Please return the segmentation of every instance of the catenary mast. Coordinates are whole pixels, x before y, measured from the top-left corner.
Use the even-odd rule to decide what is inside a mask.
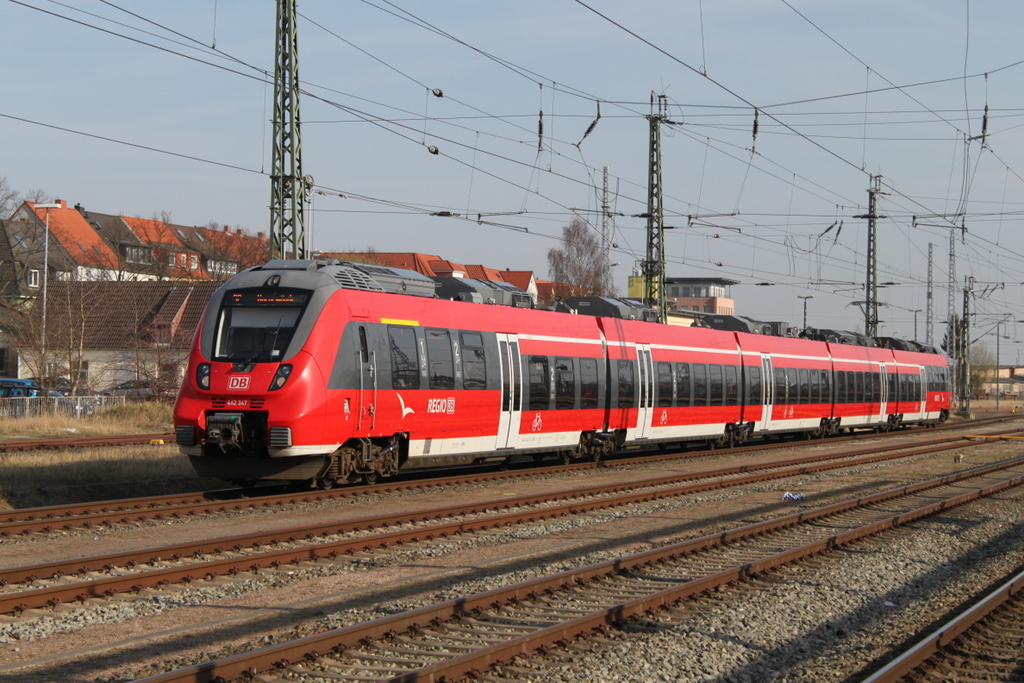
[[[276,45],[270,219],[271,258],[307,258],[309,250],[306,238],[304,207],[308,183],[302,172],[297,19],[297,0],[277,0]]]

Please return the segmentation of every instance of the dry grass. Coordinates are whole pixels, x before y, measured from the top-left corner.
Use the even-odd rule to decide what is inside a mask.
[[[19,508],[200,490],[216,487],[224,483],[197,478],[186,457],[180,454],[175,445],[162,445],[129,446],[71,450],[18,452],[0,455],[0,508]],[[35,439],[58,437],[170,432],[173,426],[170,406],[156,403],[134,403],[104,411],[94,416],[78,420],[57,416],[30,417],[0,420],[0,440]]]
[[[154,433],[174,431],[171,405],[153,402],[131,403],[101,411],[92,416],[77,419],[68,416],[50,415],[0,419],[0,440],[62,438],[76,435],[87,436]]]

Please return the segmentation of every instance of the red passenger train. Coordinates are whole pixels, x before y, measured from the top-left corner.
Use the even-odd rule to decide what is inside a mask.
[[[514,455],[557,453],[564,459],[599,458],[619,448],[671,442],[707,441],[718,446],[739,443],[752,437],[789,432],[820,436],[855,428],[889,429],[908,424],[938,424],[948,417],[951,399],[947,361],[941,354],[738,332],[435,298],[435,282],[415,273],[362,265],[307,261],[273,261],[237,274],[214,294],[194,339],[186,375],[174,408],[177,443],[200,475],[247,483],[265,479],[305,480],[319,486],[392,475],[401,470],[507,460]]]

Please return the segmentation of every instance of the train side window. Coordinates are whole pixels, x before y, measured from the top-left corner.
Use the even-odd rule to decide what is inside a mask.
[[[809,371],[806,369],[798,369],[798,375],[800,402],[806,404],[811,402],[810,392]]]
[[[835,371],[836,396],[835,399],[836,403],[846,403],[846,392],[845,371]]]
[[[709,374],[710,400],[710,405],[718,406],[723,404],[724,395],[723,380],[723,369],[721,365],[714,364],[708,366]]]
[[[738,405],[738,375],[736,366],[724,366],[725,392],[724,400],[725,405]]]
[[[617,360],[618,384],[618,408],[632,408],[635,404],[635,389],[633,367],[633,362],[626,360]]]
[[[418,371],[417,343],[414,329],[410,327],[389,326],[389,342],[391,359],[392,383],[394,389],[418,389],[420,385],[420,377]]]
[[[786,370],[783,368],[775,368],[774,371],[775,378],[774,379],[775,388],[774,393],[776,404],[788,404],[787,395]]]
[[[823,402],[828,403],[832,402],[830,382],[830,371],[826,370],[818,370],[821,379],[822,395]]]
[[[511,386],[508,369],[510,365],[508,343],[502,340],[499,344],[499,351],[502,363],[505,368],[501,374],[502,384],[502,410],[505,411],[509,410],[511,397]]]
[[[478,333],[469,333],[463,332],[461,336],[463,373],[463,389],[486,389],[486,361],[482,335]]]
[[[675,386],[674,388],[672,365],[666,362],[657,362],[657,403],[658,407],[673,407]]]
[[[369,355],[365,327],[361,326],[359,328],[359,336],[361,360],[364,364],[369,361]]]
[[[529,410],[548,410],[550,405],[549,401],[550,393],[548,367],[548,357],[536,356],[530,356],[528,362],[529,404]]]
[[[575,409],[575,373],[572,358],[555,358],[555,372],[556,394],[555,400],[556,409]]]
[[[511,342],[510,346],[511,364],[513,372],[513,391],[512,410],[521,410],[522,400],[522,392],[521,388],[522,380],[522,371],[519,346],[517,342]]]
[[[430,389],[454,389],[454,366],[450,334],[447,330],[425,329],[429,374],[428,384]]]
[[[791,368],[786,369],[786,376],[788,388],[788,404],[796,404],[800,403],[798,373],[797,369]]]
[[[898,376],[894,373],[889,374],[887,379],[888,391],[888,402],[894,402],[898,401],[897,384],[897,380]]]
[[[581,409],[591,409],[599,407],[599,389],[598,366],[596,359],[585,359],[580,359]]]
[[[677,406],[687,407],[691,405],[690,365],[687,363],[679,363],[677,367]]]
[[[707,367],[703,364],[693,364],[693,406],[708,406],[708,398]]]
[[[761,368],[756,366],[747,366],[744,369],[747,374],[749,391],[748,402],[749,405],[761,405],[763,389],[761,375]]]
[[[819,375],[817,370],[809,370],[809,379],[810,383],[809,400],[810,403],[819,404],[823,402],[821,396],[821,389],[819,381]]]

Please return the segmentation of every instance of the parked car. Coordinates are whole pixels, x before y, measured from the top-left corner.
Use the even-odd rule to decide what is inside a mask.
[[[86,386],[80,385],[75,389],[72,384],[71,380],[65,377],[46,377],[41,379],[34,377],[29,379],[36,381],[40,386],[44,387],[48,390],[54,390],[60,392],[63,396],[80,395],[93,395],[93,392],[89,390]]]
[[[23,397],[43,396],[43,392],[39,384],[33,379],[0,379],[0,398]]]
[[[123,396],[128,400],[152,400],[171,397],[174,392],[170,389],[149,381],[139,380],[130,380],[112,386],[100,392],[100,396]]]

